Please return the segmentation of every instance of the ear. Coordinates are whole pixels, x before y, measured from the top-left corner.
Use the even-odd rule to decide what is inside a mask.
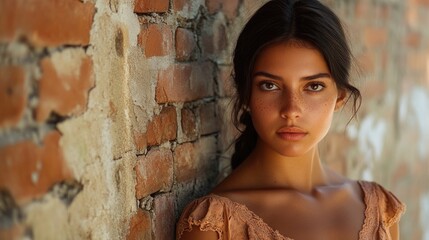
[[[339,89],[338,91],[338,95],[335,107],[335,111],[337,111],[343,107],[346,102],[347,98],[347,91],[343,89]]]

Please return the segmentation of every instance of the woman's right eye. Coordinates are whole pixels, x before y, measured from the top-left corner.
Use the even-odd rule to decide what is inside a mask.
[[[274,83],[270,82],[261,82],[259,85],[262,90],[266,91],[270,91],[279,89]]]

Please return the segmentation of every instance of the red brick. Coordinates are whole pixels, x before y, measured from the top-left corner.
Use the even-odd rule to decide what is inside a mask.
[[[188,182],[204,174],[209,171],[215,160],[216,156],[216,148],[217,150],[216,139],[213,137],[204,137],[193,143],[187,143],[181,144],[176,147],[174,151],[175,169],[175,174],[177,182]]]
[[[41,63],[42,75],[39,85],[39,92],[40,96],[39,103],[36,110],[36,119],[39,123],[45,121],[49,116],[52,111],[62,116],[73,116],[83,113],[86,109],[88,99],[89,91],[94,85],[93,72],[93,65],[91,59],[87,56],[69,56],[64,52],[59,54],[59,59],[46,58],[42,59]],[[65,70],[58,69],[54,66],[58,63],[58,59],[63,60],[61,68]]]
[[[356,18],[364,18],[369,15],[369,10],[371,7],[369,5],[369,1],[356,1],[355,14]]]
[[[24,38],[34,45],[42,47],[46,46],[53,47],[64,45],[89,45],[90,33],[95,12],[95,8],[94,4],[89,2],[83,4],[81,1],[71,0],[54,1],[46,0],[4,0],[0,2],[0,41],[12,41],[20,38]]]
[[[152,239],[152,226],[150,213],[146,211],[139,209],[138,209],[136,213],[131,217],[129,225],[128,233],[126,239],[129,240],[135,240]]]
[[[213,65],[208,62],[203,63],[181,64],[170,65],[167,69],[161,70],[158,75],[158,81],[156,89],[156,99],[158,103],[175,102],[185,102],[200,99],[206,97],[213,96],[213,90],[214,80],[212,75]]]
[[[182,131],[184,135],[185,141],[192,141],[196,139],[197,139],[198,135],[196,117],[192,110],[187,108],[183,108],[181,112],[181,123]]]
[[[218,91],[219,96],[224,97],[230,97],[234,95],[235,91],[233,79],[231,75],[231,71],[232,71],[230,66],[219,66],[218,75],[217,73],[218,85],[219,88]]]
[[[424,6],[425,7],[429,7],[429,0],[416,0],[415,2],[420,5]]]
[[[15,0],[3,0],[1,1],[0,2],[0,42],[8,41],[12,41],[14,39],[17,29],[17,27],[18,23],[16,22],[20,19],[17,19],[16,15],[18,11],[18,6],[19,2]]]
[[[25,83],[25,76],[24,69],[18,66],[4,66],[0,68],[0,127],[13,126],[17,124],[20,120],[23,115],[27,103],[27,99]]]
[[[137,184],[136,185],[136,195],[137,199],[141,199],[146,196],[153,193],[160,191],[168,191],[171,189],[173,181],[173,161],[172,152],[169,150],[162,150],[154,149],[149,152],[146,156],[142,156],[138,158],[138,162],[135,167]]]
[[[167,107],[162,110],[160,114],[154,117],[147,127],[147,142],[148,146],[158,145],[166,141],[170,141],[176,139],[177,133],[177,118],[176,111],[174,107]]]
[[[148,146],[147,141],[147,137],[146,133],[141,133],[138,131],[134,131],[134,136],[133,134],[134,140],[134,141],[137,151],[140,152],[144,151],[147,147]]]
[[[224,0],[222,8],[224,13],[228,20],[232,20],[233,19],[237,16],[238,10],[240,4],[240,0]]]
[[[383,4],[377,8],[377,14],[378,18],[384,21],[388,21],[391,14],[391,12],[389,6],[385,4]]]
[[[196,43],[193,32],[189,30],[182,28],[177,28],[176,33],[175,41],[176,53],[176,59],[180,61],[186,61],[191,59],[192,55],[192,54],[196,48]]]
[[[200,108],[200,134],[203,135],[214,133],[218,131],[219,131],[219,123],[218,119],[216,115],[216,107],[215,103],[207,103],[209,104],[202,105]]]
[[[175,12],[182,11],[184,10],[185,6],[187,6],[190,2],[192,0],[173,0],[173,6],[174,6],[173,8]]]
[[[409,71],[419,72],[423,72],[424,73],[427,69],[427,62],[428,54],[420,51],[419,52],[415,51],[410,51],[407,55],[405,60],[407,69]],[[413,79],[415,81],[422,80],[424,79]]]
[[[59,132],[55,131],[45,136],[42,146],[39,146],[30,141],[25,141],[4,147],[0,149],[0,188],[7,188],[18,203],[27,201],[38,197],[45,193],[55,183],[64,180],[72,179],[72,176],[65,162],[59,141],[61,136]]]
[[[23,224],[14,224],[14,225],[8,228],[3,227],[1,228],[0,229],[0,239],[25,239],[25,236],[24,236],[26,228]]]
[[[365,43],[367,47],[372,48],[384,46],[387,42],[388,34],[387,35],[387,30],[384,28],[372,27],[368,27],[370,28],[365,29],[364,33],[364,37]]]
[[[218,12],[221,8],[221,0],[206,0],[206,5],[209,13],[212,14]]]
[[[159,13],[163,12],[167,12],[169,7],[169,0],[136,0],[135,3],[134,12],[139,13],[146,13],[155,12]]]
[[[171,27],[165,24],[150,24],[144,26],[141,31],[138,37],[139,45],[144,48],[144,50],[146,57],[161,56],[165,56],[171,54],[173,47],[173,35]]]
[[[185,182],[189,181],[193,179],[197,176],[197,167],[200,160],[197,155],[196,148],[193,143],[183,143],[185,144],[178,145],[174,151],[175,167],[176,167],[175,172],[177,182]]]
[[[376,65],[375,60],[376,62],[376,57],[374,53],[372,52],[367,52],[357,56],[357,60],[359,64],[360,67],[366,72],[374,72],[375,70]]]
[[[156,239],[164,240],[168,240],[172,238],[175,234],[174,229],[175,231],[175,212],[174,199],[172,194],[162,194],[155,197],[154,202],[154,215],[155,217],[154,222],[155,224],[154,228]]]
[[[413,48],[418,48],[421,44],[421,34],[418,32],[411,32],[406,35],[406,42],[408,47]]]

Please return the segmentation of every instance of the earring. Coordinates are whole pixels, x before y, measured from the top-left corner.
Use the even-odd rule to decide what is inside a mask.
[[[249,113],[250,115],[251,111],[250,108],[248,106],[244,106],[243,109],[244,111]]]

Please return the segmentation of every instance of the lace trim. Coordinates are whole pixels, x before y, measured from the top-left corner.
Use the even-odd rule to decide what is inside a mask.
[[[228,198],[213,194],[208,195],[217,198],[222,199],[222,201],[226,202],[230,205],[235,209],[235,208],[239,209],[238,212],[242,212],[244,214],[239,214],[238,217],[245,222],[249,222],[251,224],[250,225],[259,227],[258,231],[262,231],[268,234],[268,235],[272,235],[276,237],[276,239],[283,240],[294,240],[292,239],[284,236],[277,231],[279,230],[275,230],[271,227],[260,217],[244,205],[233,201]]]
[[[406,210],[406,206],[402,204],[398,207],[398,212],[397,210],[395,214],[391,219],[390,217],[389,221],[385,222],[385,225],[388,227],[390,227],[395,223],[399,222],[400,219],[403,214]]]
[[[396,222],[397,222],[405,210],[405,206],[398,200],[398,205],[394,215],[385,222],[378,213],[379,213],[379,205],[381,196],[378,192],[382,190],[377,191],[375,183],[363,181],[357,181],[363,193],[363,200],[365,205],[364,220],[361,230],[359,232],[359,239],[368,239],[372,238],[374,234],[380,233],[376,226],[380,226],[379,223],[383,222],[382,227],[389,227]],[[235,212],[240,212],[243,214],[235,214],[233,215],[249,225],[258,227],[257,232],[263,232],[279,240],[294,240],[280,234],[278,231],[272,228],[260,217],[244,205],[233,201],[228,198],[214,194],[210,194],[200,200],[194,202],[195,205],[199,205],[205,201],[216,201],[224,206],[224,210]],[[223,238],[223,228],[216,226],[216,223],[223,222],[222,217],[209,216],[205,216],[204,220],[196,220],[189,216],[185,219],[181,219],[178,225],[177,234],[179,240],[184,231],[191,231],[193,225],[198,226],[201,231],[214,231],[218,233],[220,240]],[[257,233],[248,232],[249,236]],[[382,200],[386,201],[389,199],[385,198]]]
[[[185,218],[179,219],[177,226],[176,239],[180,239],[184,231],[190,232],[194,226],[198,226],[201,231],[214,231],[218,233],[218,240],[222,240],[223,234],[223,228],[217,225],[217,223],[222,223],[223,221],[222,216],[216,215],[211,215],[205,214],[207,215],[202,216],[201,215],[202,219],[195,219],[193,216],[189,215]],[[211,204],[211,199],[213,199],[207,196],[195,200],[191,203],[187,209],[190,214],[195,211],[199,208],[205,204],[209,208]],[[209,212],[209,209],[206,210]]]
[[[383,239],[387,238],[390,234],[388,230],[394,223],[398,222],[400,218],[405,211],[407,207],[402,203],[392,194],[376,183],[363,181],[358,181],[363,191],[364,197],[364,201],[366,206],[364,223],[362,229],[359,234],[359,239],[366,239],[370,237],[374,234],[382,234],[379,236]],[[380,203],[383,202],[386,208],[393,205],[394,215],[385,220],[383,216],[387,213],[381,211],[388,211],[385,209],[380,209]],[[392,198],[393,202],[389,201],[390,198]]]
[[[386,221],[383,220],[386,227],[389,228],[395,223],[399,222],[399,221],[401,217],[404,213],[406,210],[406,206],[402,203],[393,195],[394,199],[398,201],[398,205],[396,206],[394,215],[389,219]],[[385,201],[387,201],[387,198],[385,198]],[[387,203],[386,204],[387,206]]]
[[[365,206],[364,217],[364,222],[358,236],[358,239],[368,239],[368,238],[364,236],[371,236],[370,227],[371,226],[375,226],[377,221],[374,214],[370,214],[376,212],[375,205],[370,203],[370,197],[368,196],[373,196],[375,195],[374,190],[372,187],[368,188],[367,186],[366,188],[367,182],[361,181],[357,181],[363,193],[363,198]]]

